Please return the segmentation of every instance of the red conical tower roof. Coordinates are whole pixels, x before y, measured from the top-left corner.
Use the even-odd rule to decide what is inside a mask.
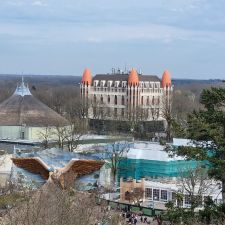
[[[172,85],[171,78],[170,74],[168,70],[165,70],[162,77],[162,83],[161,81],[162,85],[163,89],[165,87],[170,87]]]
[[[91,72],[88,68],[86,68],[83,73],[82,79],[81,82],[83,84],[91,85],[92,81],[92,77]]]
[[[139,77],[137,71],[134,69],[132,69],[128,77],[128,85],[131,86],[135,86],[139,84]]]

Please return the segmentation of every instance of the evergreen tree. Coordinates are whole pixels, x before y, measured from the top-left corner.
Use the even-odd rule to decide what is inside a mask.
[[[225,202],[225,88],[219,88],[215,88],[207,89],[203,90],[201,95],[200,102],[203,107],[200,111],[191,113],[188,118],[188,138],[190,138],[195,146],[196,147],[179,147],[177,150],[178,155],[185,156],[189,159],[202,160],[206,160],[210,164],[208,171],[210,177],[222,182],[222,194],[223,202]]]

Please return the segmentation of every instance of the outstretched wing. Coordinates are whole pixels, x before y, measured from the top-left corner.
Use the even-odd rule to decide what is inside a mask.
[[[11,159],[16,166],[24,169],[32,173],[39,174],[45,179],[47,180],[49,177],[50,168],[49,168],[47,164],[45,164],[39,157],[35,157],[33,158],[13,158]]]
[[[104,165],[104,161],[96,160],[89,160],[77,159],[73,159],[62,169],[63,171],[63,173],[74,173],[76,177],[84,176],[85,175],[90,174],[98,170]]]
[[[65,167],[58,170],[57,169],[57,173],[54,174],[50,177],[52,178],[54,182],[58,182],[60,185],[62,189],[67,189],[73,186],[75,178],[78,177],[92,173],[98,170],[102,167],[104,163],[103,161],[89,160],[72,159]]]

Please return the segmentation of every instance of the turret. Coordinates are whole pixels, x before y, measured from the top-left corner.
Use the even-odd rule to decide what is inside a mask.
[[[87,86],[91,85],[92,81],[92,77],[91,72],[88,68],[86,68],[83,73],[82,79],[81,82],[83,85],[89,85]]]
[[[165,70],[163,74],[161,83],[163,88],[167,87],[171,87],[172,85],[170,74],[168,70]]]
[[[138,86],[139,84],[139,77],[137,71],[134,69],[133,68],[129,74],[128,79],[128,86]]]

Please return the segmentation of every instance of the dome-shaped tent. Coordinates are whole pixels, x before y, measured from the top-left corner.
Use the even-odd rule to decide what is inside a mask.
[[[17,87],[13,95],[4,101],[0,105],[0,138],[15,139],[34,139],[36,140],[40,138],[38,134],[47,127],[60,127],[67,126],[68,122],[67,120],[44,104],[32,95],[27,85],[24,84],[23,79],[21,84]]]

